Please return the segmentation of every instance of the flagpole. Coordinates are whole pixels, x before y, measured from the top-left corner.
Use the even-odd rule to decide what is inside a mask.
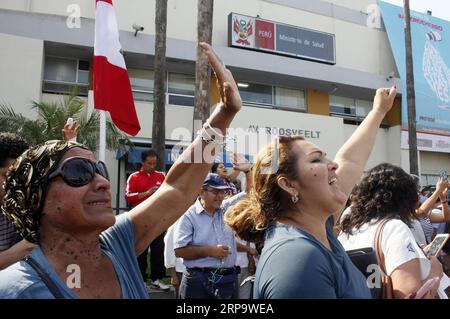
[[[106,145],[106,116],[105,111],[100,111],[100,124],[99,131],[100,129],[99,136],[99,160],[103,161],[104,162],[105,161]]]

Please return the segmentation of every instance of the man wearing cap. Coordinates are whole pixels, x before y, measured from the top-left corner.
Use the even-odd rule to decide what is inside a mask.
[[[244,197],[245,193],[238,194],[224,201],[229,191],[229,187],[218,174],[210,173],[206,178],[197,200],[180,219],[174,233],[174,245],[175,255],[184,259],[185,270],[180,287],[180,298],[185,299],[222,299],[237,298],[237,276],[239,268],[235,267],[237,247],[233,231],[224,223],[224,215],[227,209]]]

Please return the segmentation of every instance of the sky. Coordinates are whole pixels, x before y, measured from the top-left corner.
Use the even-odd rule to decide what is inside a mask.
[[[411,10],[424,13],[428,10],[432,10],[432,16],[449,21],[450,21],[450,0],[410,0],[410,8]],[[403,7],[403,0],[382,0],[382,1],[394,4]]]

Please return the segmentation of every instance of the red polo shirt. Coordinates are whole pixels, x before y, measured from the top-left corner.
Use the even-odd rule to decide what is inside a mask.
[[[138,193],[142,193],[146,191],[155,186],[160,186],[163,182],[165,178],[164,174],[155,170],[151,173],[146,173],[141,167],[140,171],[134,173],[130,175],[127,181],[125,199],[133,208],[149,197],[138,199]]]

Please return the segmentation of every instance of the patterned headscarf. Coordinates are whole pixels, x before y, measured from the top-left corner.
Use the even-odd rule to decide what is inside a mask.
[[[50,173],[57,169],[59,163],[64,154],[70,149],[77,147],[87,149],[84,145],[74,142],[68,142],[57,140],[52,140],[30,149],[17,158],[8,172],[5,187],[5,195],[3,204],[1,208],[2,212],[15,227],[22,237],[32,243],[39,244],[39,228],[43,205],[45,201],[48,183],[48,177]]]

